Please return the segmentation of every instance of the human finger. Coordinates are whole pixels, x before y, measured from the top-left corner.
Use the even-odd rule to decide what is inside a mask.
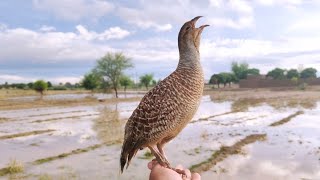
[[[152,170],[158,163],[156,159],[154,159],[147,164],[149,165],[147,165],[150,170]]]
[[[187,177],[187,179],[190,179],[191,177],[191,173],[189,169],[185,169],[184,171]]]
[[[196,173],[194,173],[191,175],[191,179],[194,180],[201,180],[201,178],[200,174]]]
[[[182,165],[180,164],[176,166],[176,170],[177,169],[183,170],[184,169]]]

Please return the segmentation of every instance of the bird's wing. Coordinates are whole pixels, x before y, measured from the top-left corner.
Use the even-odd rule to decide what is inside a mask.
[[[184,109],[184,103],[181,99],[181,97],[186,95],[178,91],[179,88],[181,92],[182,84],[176,76],[179,76],[173,73],[161,82],[144,96],[137,108],[136,108],[126,124],[125,135],[125,139],[130,137],[132,143],[135,143],[135,147],[143,146],[151,140],[159,138],[163,135],[174,129],[177,124],[176,120],[179,120],[179,116]]]

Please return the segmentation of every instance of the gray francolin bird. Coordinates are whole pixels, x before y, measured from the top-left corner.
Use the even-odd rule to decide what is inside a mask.
[[[124,139],[120,160],[121,168],[122,173],[125,165],[128,167],[131,160],[138,150],[148,147],[156,158],[160,165],[175,170],[179,173],[185,173],[171,167],[166,157],[163,149],[164,145],[178,135],[193,117],[198,108],[203,91],[204,83],[204,78],[202,68],[200,62],[200,56],[199,49],[201,34],[203,30],[207,25],[203,25],[198,28],[195,27],[195,23],[202,16],[198,16],[187,22],[181,28],[178,37],[179,57],[179,62],[176,70],[158,84],[145,95],[126,123]]]

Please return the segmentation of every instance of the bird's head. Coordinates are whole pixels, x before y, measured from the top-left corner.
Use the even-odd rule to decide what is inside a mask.
[[[202,32],[205,27],[210,26],[208,25],[203,25],[197,28],[196,29],[195,24],[199,18],[203,17],[202,16],[198,16],[187,22],[181,27],[178,37],[178,43],[180,54],[184,52],[185,51],[190,51],[193,53],[198,53],[199,55],[199,50],[201,35]]]

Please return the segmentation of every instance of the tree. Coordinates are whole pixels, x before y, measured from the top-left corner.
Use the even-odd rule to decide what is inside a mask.
[[[233,73],[223,72],[221,73],[219,73],[218,78],[219,83],[223,83],[225,88],[227,83],[228,85],[229,83],[229,87],[231,87],[231,83],[236,81],[234,80],[236,79],[234,74]]]
[[[104,78],[107,78],[110,82],[113,89],[114,89],[116,94],[116,98],[118,98],[118,94],[117,89],[119,85],[121,75],[123,75],[123,71],[128,68],[133,67],[133,65],[131,62],[130,58],[127,57],[121,53],[108,53],[96,62],[98,63],[94,69],[95,73],[96,72]]]
[[[9,87],[9,86],[8,82],[4,82],[6,83],[2,86],[6,89],[10,88]]]
[[[76,88],[80,88],[81,84],[80,86],[80,83],[75,83],[74,87]]]
[[[24,89],[28,86],[26,84],[22,83],[16,83],[18,84],[13,84],[15,88],[20,89]]]
[[[49,81],[46,83],[48,84],[48,88],[51,88],[52,87],[52,83]]]
[[[287,73],[286,77],[288,78],[286,79],[299,78],[299,74],[298,70],[294,69],[290,69]]]
[[[237,82],[242,79],[246,79],[247,77],[247,75],[260,75],[260,70],[255,68],[250,68],[249,70],[249,66],[248,63],[245,62],[241,63],[236,62],[232,62],[232,71],[234,75],[236,78],[235,77],[235,82]]]
[[[292,77],[291,80],[291,82],[295,84],[296,85],[297,85],[299,81],[298,77]]]
[[[140,83],[144,85],[148,91],[148,87],[151,83],[153,79],[153,74],[146,74],[140,77]]]
[[[121,76],[120,78],[120,82],[121,86],[125,87],[124,88],[124,92],[126,93],[126,91],[127,87],[133,84],[133,81],[129,78],[131,77],[125,76]]]
[[[69,89],[73,88],[73,86],[70,82],[66,82],[64,85],[65,87]]]
[[[234,73],[229,73],[229,77],[230,75],[229,79],[230,77],[229,87],[231,87],[231,83],[233,83],[237,82],[237,78]]]
[[[27,84],[28,88],[33,89],[33,87],[34,83],[32,82],[30,82]]]
[[[284,79],[285,77],[284,73],[285,71],[284,69],[276,68],[272,70],[267,73],[268,78],[269,77],[273,77],[273,79]]]
[[[213,74],[210,79],[209,82],[209,84],[213,84],[213,85],[217,84],[219,89],[219,77],[218,76],[220,75],[216,74]]]
[[[85,75],[82,81],[82,85],[85,89],[90,90],[91,90],[91,92],[99,86],[99,82],[101,77],[100,77],[96,74],[92,72],[90,73]]]
[[[236,62],[232,62],[232,70],[235,75],[239,81],[241,79],[246,79],[248,71],[248,69],[249,65],[246,63],[245,62],[241,63]]]
[[[48,88],[48,86],[46,82],[42,80],[40,80],[36,81],[33,85],[33,89],[38,92],[39,92],[41,96],[41,100],[43,96],[43,92]]]
[[[317,75],[317,70],[314,68],[308,68],[304,69],[301,73],[301,78],[305,78],[303,79],[310,78],[316,78],[317,77],[316,73]]]
[[[103,92],[106,93],[110,90],[111,86],[110,81],[109,80],[105,78],[101,78],[99,87],[97,88],[103,89]]]
[[[209,83],[214,85],[217,84],[219,89],[220,87],[221,82],[222,83],[222,85],[223,83],[225,88],[226,84],[229,84],[229,87],[231,87],[231,83],[234,82],[238,81],[237,80],[236,76],[232,73],[223,72],[218,74],[213,74],[210,79]]]
[[[250,68],[252,69],[248,69],[246,73],[246,76],[250,74],[251,75],[260,75],[260,70],[255,68]]]
[[[152,84],[151,82],[152,86],[156,86],[157,85],[157,81],[156,80],[152,80]]]

